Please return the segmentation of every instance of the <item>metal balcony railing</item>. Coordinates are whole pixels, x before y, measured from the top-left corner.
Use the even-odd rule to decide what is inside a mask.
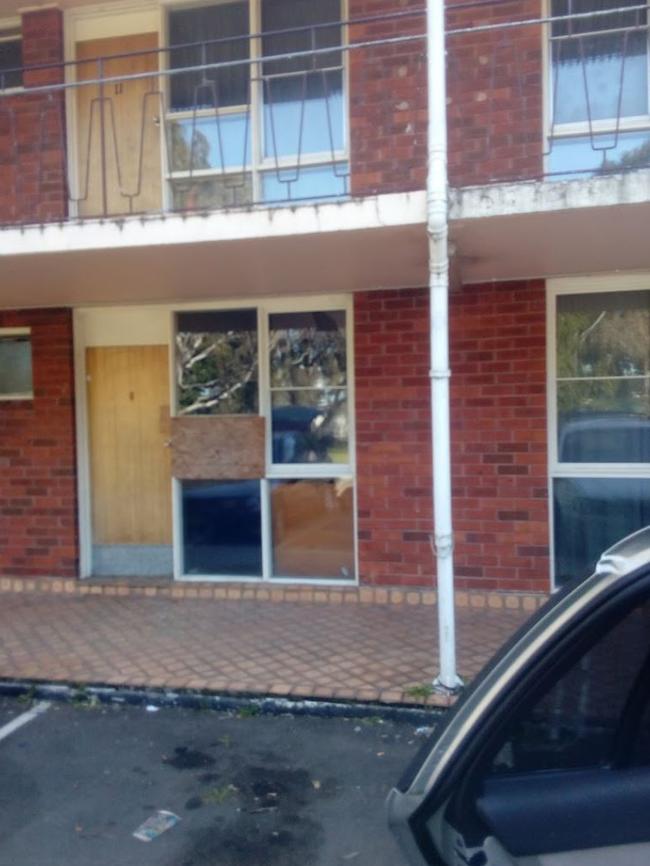
[[[345,199],[351,196],[425,188],[426,170],[426,118],[425,19],[422,5],[404,11],[164,47],[153,45],[105,57],[79,56],[75,62],[0,72],[0,226],[195,212]],[[452,187],[549,177],[566,179],[650,168],[650,67],[648,2],[631,0],[548,0],[546,16],[541,15],[541,0],[447,0],[449,172]]]
[[[9,70],[0,73],[0,175],[5,193],[0,195],[0,226],[182,212],[208,212],[222,209],[344,199],[353,194],[350,175],[349,81],[351,53],[395,48],[414,42],[413,50],[422,54],[424,42],[421,8],[402,13],[345,21],[339,20],[230,38],[188,42],[98,57],[79,56],[76,61],[59,65]],[[396,35],[367,36],[367,26],[390,21]],[[402,32],[393,23],[416,17],[421,23]]]
[[[451,183],[458,185],[543,178],[567,179],[610,174],[650,167],[649,3],[633,0],[548,0],[548,16],[541,16],[539,0],[524,0],[520,3],[478,2],[449,4],[447,20]]]

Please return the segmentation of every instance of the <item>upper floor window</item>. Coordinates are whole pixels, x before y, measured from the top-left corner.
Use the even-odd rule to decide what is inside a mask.
[[[344,60],[340,0],[241,0],[169,11],[170,69],[205,68],[171,75],[169,126],[170,174],[175,209],[213,208],[260,202],[267,203],[344,196],[347,192],[347,149],[344,116]]]
[[[550,28],[550,49],[549,116],[550,120],[549,169],[551,173],[578,172],[603,173],[650,165],[650,116],[648,58],[648,11],[636,0],[551,0],[553,21]]]
[[[23,82],[22,71],[22,43],[20,27],[0,28],[0,90],[22,86]]]

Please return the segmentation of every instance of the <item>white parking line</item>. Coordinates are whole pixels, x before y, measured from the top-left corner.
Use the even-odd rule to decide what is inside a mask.
[[[13,733],[47,711],[51,705],[51,702],[45,701],[41,701],[32,708],[1,727],[0,728],[0,741],[8,737]]]

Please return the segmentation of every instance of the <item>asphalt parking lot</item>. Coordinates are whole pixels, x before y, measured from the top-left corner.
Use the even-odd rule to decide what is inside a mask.
[[[16,730],[6,728],[30,709],[30,705],[13,699],[0,700],[0,866],[270,866],[335,866],[401,866],[402,861],[385,824],[383,803],[387,793],[421,743],[412,723],[389,721],[276,716],[166,708],[151,711],[144,707],[53,703]],[[132,833],[158,809],[173,813],[181,820],[149,842],[139,841]]]

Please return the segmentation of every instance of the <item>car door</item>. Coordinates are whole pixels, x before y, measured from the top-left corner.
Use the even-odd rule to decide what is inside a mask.
[[[502,651],[431,740],[389,798],[389,819],[410,862],[472,866],[644,866],[650,862],[650,530],[644,530],[616,547],[601,560],[597,575],[559,595]]]

